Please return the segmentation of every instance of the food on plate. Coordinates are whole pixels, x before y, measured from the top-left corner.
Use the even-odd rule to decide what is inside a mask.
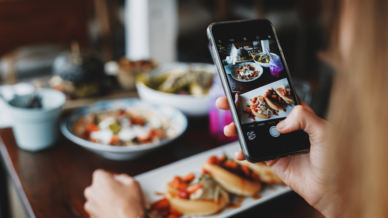
[[[294,104],[295,102],[293,96],[291,95],[291,91],[289,86],[288,84],[284,84],[283,87],[277,88],[275,90],[280,97],[288,104]]]
[[[270,107],[275,110],[281,110],[285,109],[287,105],[283,98],[278,95],[276,91],[272,88],[270,89],[268,89],[264,96],[265,100]]]
[[[271,117],[274,113],[273,114],[273,109],[269,107],[263,96],[258,96],[251,99],[250,112],[255,116],[262,119],[267,119]]]
[[[252,55],[253,59],[257,61],[258,62],[263,63],[267,64],[265,63],[270,63],[270,58],[268,54],[264,53],[260,54]]]
[[[256,138],[256,133],[255,135],[254,131],[250,131],[252,132],[248,132],[247,135],[250,140],[252,140]]]
[[[248,167],[243,165],[238,164],[236,161],[229,159],[225,154],[219,157],[215,156],[211,156],[208,161],[202,164],[202,168],[219,184],[226,190],[231,193],[238,195],[245,196],[254,196],[258,192],[259,192],[262,186],[260,182],[259,176],[252,170]]]
[[[117,77],[118,81],[123,89],[127,90],[134,89],[136,84],[136,80],[135,78],[138,73],[148,72],[158,66],[158,63],[153,60],[142,60],[132,61],[124,57],[117,61]]]
[[[160,140],[173,137],[176,133],[168,120],[164,118],[158,113],[152,110],[146,110],[138,108],[129,108],[128,110],[120,109],[98,112],[86,115],[76,121],[73,127],[73,133],[79,137],[92,142],[116,146],[130,146],[154,143],[158,142]]]
[[[248,161],[244,160],[245,161],[238,161],[238,163],[244,166],[246,166],[253,170],[259,177],[262,182],[269,184],[282,184],[283,182],[273,171],[270,167],[265,164],[264,162],[252,163]]]
[[[176,176],[166,187],[164,194],[170,206],[170,210],[177,211],[182,214],[193,216],[204,216],[213,214],[224,208],[229,202],[229,196],[227,192],[219,185],[208,175],[197,175],[190,173],[184,177]]]
[[[143,74],[138,77],[138,81],[143,82],[143,84],[155,90],[167,93],[174,94],[189,95],[200,96],[207,95],[213,83],[214,74],[203,70],[190,70],[186,72],[180,70],[176,70],[160,74],[155,75]]]
[[[257,70],[256,69],[253,64],[241,64],[235,68],[234,73],[236,79],[243,80],[252,80],[256,78],[260,75],[260,72]]]

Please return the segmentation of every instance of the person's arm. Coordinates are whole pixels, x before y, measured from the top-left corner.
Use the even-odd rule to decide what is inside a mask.
[[[336,181],[331,181],[333,177],[332,170],[324,168],[328,159],[327,145],[328,137],[326,133],[330,125],[328,122],[318,117],[308,105],[301,101],[301,105],[295,107],[285,120],[284,120],[277,125],[277,130],[283,134],[292,132],[301,129],[308,133],[311,144],[310,152],[306,154],[282,158],[266,162],[273,170],[287,185],[304,198],[307,202],[318,210],[327,217],[337,217],[339,211],[337,207],[338,196],[332,188],[332,183]],[[237,134],[235,125],[232,123],[224,127],[225,135],[231,137]],[[227,99],[221,96],[216,103],[217,107],[224,110],[229,110]],[[244,156],[241,150],[236,152],[235,157],[239,160],[245,160]]]
[[[92,184],[84,190],[84,194],[86,201],[84,208],[91,218],[108,218],[112,217],[119,218],[146,218],[145,209],[145,204],[141,188],[137,181],[133,178],[125,174],[115,174],[102,170],[96,170],[93,174]]]

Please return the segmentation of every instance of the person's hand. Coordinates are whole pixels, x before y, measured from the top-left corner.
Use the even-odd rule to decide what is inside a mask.
[[[281,134],[289,133],[301,129],[308,133],[311,145],[310,153],[306,154],[282,158],[274,160],[266,161],[266,164],[271,167],[276,174],[291,188],[305,199],[311,205],[317,209],[323,214],[328,217],[334,216],[337,211],[335,207],[336,194],[331,188],[331,179],[332,177],[330,169],[323,168],[328,158],[326,142],[328,138],[326,132],[330,125],[328,122],[318,117],[309,106],[300,100],[301,104],[295,107],[285,120],[279,123],[276,128]],[[228,103],[226,97],[219,97],[216,102],[217,107],[224,110],[229,110]],[[230,125],[225,126],[224,131],[225,135],[230,137],[237,134],[235,124],[231,123]],[[245,160],[242,150],[236,152],[235,157],[238,160]]]
[[[87,187],[84,192],[84,195],[87,201],[84,205],[84,208],[91,218],[108,218],[112,217],[121,218],[134,218],[145,217],[144,207],[145,205],[140,185],[131,177],[125,174],[115,174],[99,169],[94,172],[91,186]]]

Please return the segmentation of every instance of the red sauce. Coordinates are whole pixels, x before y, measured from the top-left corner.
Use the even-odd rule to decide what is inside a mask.
[[[257,194],[251,197],[256,200],[261,198],[261,195],[259,194]]]

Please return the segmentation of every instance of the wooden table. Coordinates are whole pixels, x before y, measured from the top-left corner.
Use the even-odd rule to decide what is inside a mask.
[[[63,137],[54,147],[37,153],[33,153],[22,150],[17,147],[11,128],[0,129],[0,153],[5,163],[6,169],[15,184],[25,210],[29,217],[49,218],[72,217],[89,217],[82,207],[85,202],[83,190],[90,185],[92,173],[95,169],[100,168],[118,173],[125,173],[134,176],[206,150],[225,144],[218,141],[209,134],[208,119],[189,120],[189,126],[186,132],[179,139],[167,146],[138,160],[124,161],[116,161],[108,160],[86,150]],[[282,217],[293,218],[311,217],[315,210],[310,206],[298,195],[291,192],[236,216],[237,217],[273,217],[278,218]]]

